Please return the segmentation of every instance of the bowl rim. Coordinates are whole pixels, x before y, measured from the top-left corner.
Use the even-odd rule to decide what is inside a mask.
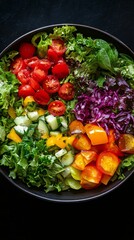
[[[19,190],[26,194],[31,195],[29,196],[34,197],[41,200],[45,200],[49,202],[62,203],[72,203],[83,202],[87,202],[93,200],[99,199],[111,193],[116,190],[121,186],[122,186],[124,182],[128,181],[128,180],[134,173],[134,169],[128,173],[128,175],[122,180],[118,180],[115,182],[113,182],[113,187],[112,187],[107,190],[103,189],[105,190],[99,194],[94,196],[84,197],[80,199],[78,198],[71,199],[65,198],[60,198],[60,194],[56,192],[56,197],[59,194],[59,198],[53,198],[53,196],[55,193],[51,192],[52,193],[46,193],[42,191],[43,195],[38,193],[41,193],[41,191],[37,189],[35,190],[32,188],[30,188],[18,179],[16,180],[14,180],[7,175],[2,169],[1,167],[0,169],[0,173],[4,176],[7,181]],[[85,192],[87,193],[86,190]],[[18,182],[20,181],[20,183]],[[90,189],[89,191],[91,191]],[[72,190],[71,191],[72,193]]]
[[[68,23],[64,22],[66,23],[58,23],[47,25],[37,28],[31,30],[27,32],[26,32],[15,39],[8,44],[0,53],[0,58],[5,52],[6,51],[11,47],[11,46],[29,35],[34,34],[36,32],[41,32],[43,30],[56,27],[60,27],[65,25],[79,27],[93,30],[94,31],[104,34],[106,36],[111,37],[109,38],[113,39],[123,46],[128,49],[129,52],[130,50],[130,53],[134,54],[134,52],[131,47],[130,47],[124,42],[117,37],[112,34],[111,33],[90,25],[83,24],[79,23]]]
[[[23,183],[19,183],[20,180],[14,180],[8,176],[7,172],[0,165],[0,172],[9,182],[22,191],[34,197],[44,200],[54,202],[66,203],[81,202],[85,202],[90,200],[97,199],[112,192],[112,191],[116,189],[120,186],[134,173],[134,169],[130,170],[123,180],[115,180],[117,181],[111,185],[113,186],[105,190],[105,186],[104,185],[104,190],[98,194],[93,195],[86,197],[70,199],[68,198],[61,198],[61,194],[57,193],[59,197],[54,198],[53,195],[56,193],[45,193],[40,195],[40,189],[36,189],[35,192],[33,188],[26,187],[28,186]],[[61,27],[66,25],[69,26],[74,26],[76,27],[94,31],[95,32],[103,34],[103,36],[107,36],[109,39],[113,40],[119,44],[122,47],[128,51],[130,55],[134,57],[134,51],[122,41],[121,40],[110,33],[101,29],[88,25],[76,23],[57,23],[49,25],[48,25],[37,28],[34,29],[23,34],[8,44],[0,53],[0,58],[13,46],[20,41],[21,41],[26,37],[31,36],[36,33],[51,29],[55,27]],[[91,190],[87,191],[90,192]]]

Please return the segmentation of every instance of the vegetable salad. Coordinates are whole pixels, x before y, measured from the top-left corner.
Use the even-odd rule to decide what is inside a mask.
[[[0,107],[0,166],[6,168],[11,178],[15,179],[19,178],[29,187],[35,187],[43,189],[46,192],[57,191],[59,192],[71,189],[77,190],[82,189],[88,190],[99,187],[101,185],[107,186],[112,181],[125,178],[125,172],[134,168],[134,60],[129,56],[119,52],[113,44],[101,39],[94,39],[91,37],[86,37],[73,26],[64,25],[60,27],[54,27],[52,33],[42,32],[33,35],[30,42],[23,41],[16,50],[8,51],[0,60]]]

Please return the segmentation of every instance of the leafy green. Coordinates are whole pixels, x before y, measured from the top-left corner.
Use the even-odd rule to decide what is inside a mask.
[[[71,26],[65,25],[61,27],[54,27],[53,32],[54,33],[50,33],[50,38],[57,38],[61,37],[65,42],[72,38],[74,35],[74,34],[77,30],[75,26]]]
[[[120,72],[120,73],[124,78],[128,79],[128,81],[131,87],[134,89],[134,60],[129,56],[125,54],[120,54],[119,58],[118,59],[116,67],[114,69],[117,73]]]
[[[32,37],[31,41],[33,45],[37,48],[37,54],[40,55],[38,56],[42,58],[46,56],[46,53],[48,49],[48,46],[51,45],[52,41],[48,36],[49,35],[45,32],[41,32],[36,34]]]
[[[132,169],[134,169],[134,154],[130,155],[129,155],[122,160],[120,165],[119,166],[117,170],[118,179],[124,179],[125,178],[124,171],[125,170],[127,169],[128,171]]]
[[[66,187],[63,183],[58,176],[63,170],[63,168],[61,164],[54,154],[50,152],[46,146],[45,140],[43,139],[38,138],[35,140],[36,125],[32,126],[33,128],[31,133],[31,126],[29,130],[29,131],[24,137],[22,142],[17,144],[12,142],[9,144],[4,144],[0,146],[0,154],[1,158],[0,160],[0,164],[4,166],[8,166],[10,170],[9,175],[11,177],[15,179],[18,177],[30,187],[32,186],[37,187],[43,187],[46,192],[50,191],[51,190],[58,189],[58,191],[64,190],[65,186]]]
[[[12,60],[18,55],[18,51],[11,51],[6,54],[4,55],[3,56],[0,60],[0,66],[4,71],[8,71]]]

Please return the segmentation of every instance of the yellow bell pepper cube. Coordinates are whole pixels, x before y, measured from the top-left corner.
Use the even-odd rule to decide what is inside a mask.
[[[22,140],[18,135],[14,129],[13,127],[7,136],[7,138],[11,139],[12,140],[17,143],[21,142]]]
[[[42,109],[44,108],[39,108],[37,111],[39,115],[40,116],[44,115],[46,111],[47,110]]]
[[[34,99],[33,96],[28,96],[24,99],[23,104],[24,108],[25,107],[29,104],[27,103],[34,102],[36,101]]]

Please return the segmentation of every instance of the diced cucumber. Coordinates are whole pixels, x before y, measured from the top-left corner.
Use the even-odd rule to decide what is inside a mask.
[[[66,167],[62,173],[61,173],[64,178],[65,178],[70,175],[70,171],[71,173],[70,168],[71,167]]]
[[[56,136],[62,132],[58,131],[50,131],[49,135],[50,133],[50,136]]]
[[[59,127],[58,122],[56,117],[50,114],[51,115],[46,116],[46,120],[52,130],[55,130]]]
[[[40,118],[39,119],[43,121],[45,121],[45,117],[46,116],[42,115],[38,117]]]
[[[19,116],[14,119],[15,124],[18,125],[25,126],[29,126],[32,122],[28,117],[27,115],[22,115],[24,116]]]
[[[67,177],[65,180],[65,182],[69,187],[70,185],[70,188],[77,190],[81,189],[81,187],[80,182],[76,180],[71,177]]]
[[[81,171],[71,166],[69,166],[71,175],[75,180],[79,180],[80,182],[81,176]]]
[[[38,126],[38,131],[42,134],[48,134],[49,136],[49,130],[47,126],[47,125],[43,120],[39,119]]]
[[[62,149],[57,152],[55,154],[56,157],[59,158],[66,154],[67,152],[67,150],[66,149]]]
[[[28,129],[28,127],[26,126],[16,125],[18,126],[14,126],[15,131],[20,135],[23,135]]]
[[[64,116],[60,116],[60,121],[62,126],[67,129],[68,127],[67,121],[65,117]]]
[[[39,115],[37,111],[31,111],[33,112],[28,112],[27,114],[29,119],[33,121],[36,121],[39,117]]]
[[[74,160],[74,156],[72,152],[73,151],[69,151],[62,157],[61,162],[63,166],[69,166],[71,163],[72,165],[72,163]]]

